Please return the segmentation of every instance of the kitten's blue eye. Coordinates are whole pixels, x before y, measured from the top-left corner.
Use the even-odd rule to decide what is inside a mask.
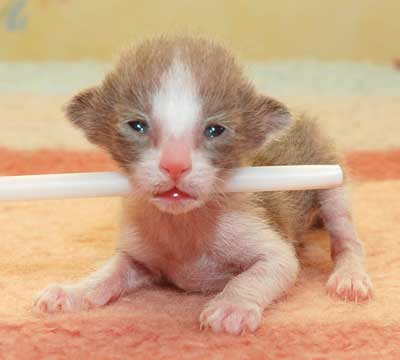
[[[218,137],[219,136],[225,131],[225,127],[224,127],[220,125],[210,125],[205,128],[204,133],[205,137],[210,138]]]
[[[143,133],[143,134],[147,132],[149,127],[146,121],[129,121],[128,124],[131,128],[133,130],[139,133]]]

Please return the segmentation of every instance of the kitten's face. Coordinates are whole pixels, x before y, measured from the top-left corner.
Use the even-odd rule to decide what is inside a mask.
[[[128,50],[123,56],[115,71],[110,74],[99,88],[90,89],[76,96],[67,109],[68,116],[74,123],[83,128],[89,140],[107,149],[129,176],[136,195],[146,199],[163,211],[176,214],[187,212],[222,194],[224,182],[231,169],[240,166],[242,160],[264,142],[266,135],[280,129],[288,123],[289,116],[283,105],[269,98],[258,96],[251,85],[243,76],[231,55],[221,47],[201,39],[183,38],[172,39],[160,38],[143,44],[134,50]]]

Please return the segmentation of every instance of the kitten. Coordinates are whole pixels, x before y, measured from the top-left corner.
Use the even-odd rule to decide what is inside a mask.
[[[255,331],[260,324],[263,310],[290,289],[296,280],[299,268],[295,247],[315,222],[323,222],[330,235],[334,268],[327,284],[329,292],[345,300],[361,301],[370,298],[372,285],[365,269],[362,246],[355,230],[343,187],[326,190],[225,194],[222,187],[233,169],[241,166],[315,164],[337,164],[339,160],[332,145],[320,132],[316,124],[304,116],[295,116],[280,102],[257,92],[229,52],[218,44],[201,38],[181,37],[158,37],[126,50],[114,70],[108,74],[101,85],[84,91],[74,97],[67,108],[67,116],[77,126],[82,129],[89,140],[107,150],[128,176],[133,186],[133,193],[125,199],[123,226],[114,256],[98,271],[74,285],[51,285],[39,294],[33,306],[40,312],[68,312],[102,306],[146,284],[167,282],[189,292],[218,293],[207,304],[199,316],[200,324],[217,332],[239,334],[246,330]]]

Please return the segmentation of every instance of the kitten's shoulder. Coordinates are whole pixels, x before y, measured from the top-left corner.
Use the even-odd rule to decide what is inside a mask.
[[[294,114],[292,123],[280,136],[268,142],[265,146],[260,149],[250,161],[251,166],[274,165],[279,165],[336,164],[340,163],[340,157],[332,140],[322,132],[317,120],[305,114]]]

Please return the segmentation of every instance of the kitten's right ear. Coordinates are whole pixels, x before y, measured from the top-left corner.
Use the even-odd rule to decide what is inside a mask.
[[[101,115],[100,96],[99,89],[95,87],[83,91],[74,96],[65,108],[65,112],[68,119],[76,126],[83,130],[87,138],[92,142],[97,144],[101,144],[104,130],[104,126],[101,126],[102,120]]]
[[[85,130],[88,126],[90,127],[93,120],[93,114],[95,106],[95,100],[97,93],[97,88],[89,88],[79,93],[73,97],[67,105],[65,109],[66,114],[68,119],[75,125]]]

